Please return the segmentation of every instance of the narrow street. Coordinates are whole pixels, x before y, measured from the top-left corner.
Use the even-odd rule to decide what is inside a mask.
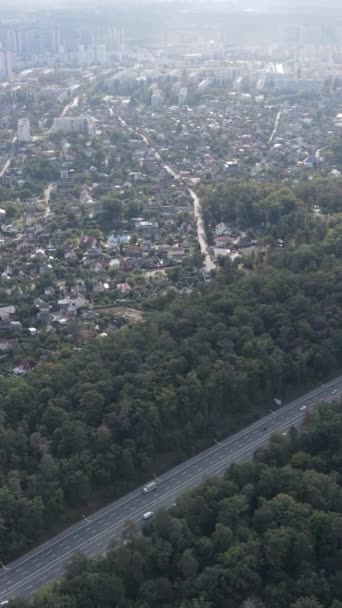
[[[5,174],[11,163],[15,155],[15,145],[17,140],[17,136],[15,135],[12,140],[10,146],[10,150],[5,162],[1,170],[0,171],[0,177],[1,177]]]
[[[208,272],[215,269],[215,263],[212,259],[209,251],[209,247],[206,234],[203,217],[202,207],[201,202],[199,198],[193,190],[189,187],[189,192],[191,197],[193,201],[194,213],[197,229],[197,236],[202,254],[204,255],[204,262],[205,270]]]
[[[76,97],[64,107],[60,117],[61,118],[65,117],[69,110],[74,107],[77,107],[79,102],[79,98],[77,97]]]
[[[274,128],[268,141],[269,144],[273,143],[274,140],[276,136],[278,129],[282,113],[281,109],[277,114],[275,122]]]
[[[44,201],[46,208],[44,216],[45,218],[49,217],[49,216],[51,212],[49,204],[50,200],[51,192],[55,189],[56,185],[52,183],[50,183],[44,191]]]
[[[195,192],[188,186],[186,186],[193,202],[194,215],[196,223],[197,236],[201,252],[204,257],[204,267],[207,272],[215,269],[215,263],[211,257],[204,224],[201,201]],[[167,173],[177,180],[181,180],[180,175],[175,172],[170,165],[163,160],[160,154],[147,137],[139,131],[138,133],[143,140],[145,144],[151,148],[157,158],[162,164]]]

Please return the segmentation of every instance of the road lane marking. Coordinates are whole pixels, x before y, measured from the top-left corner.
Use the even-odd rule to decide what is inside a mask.
[[[321,401],[327,402],[326,397],[324,400],[324,395],[333,388],[337,386],[341,383],[341,379],[336,379],[323,386],[318,387],[312,391],[308,396],[304,396],[285,406],[289,408],[287,412],[289,416],[296,411],[297,406],[302,405],[308,402],[312,402],[312,399],[323,393]],[[97,517],[93,517],[93,522],[99,522],[108,515],[114,514],[117,509],[121,509],[126,504],[139,498],[139,490],[136,490],[133,494],[126,498],[119,499],[114,505],[111,505],[100,512]],[[178,470],[178,467],[174,467],[163,479],[164,482],[178,476],[177,474],[191,467],[195,462],[199,462],[208,456],[208,450],[203,454],[198,456],[194,462],[188,461],[184,463],[184,467]],[[260,430],[260,426],[271,417],[268,415],[262,419],[258,420],[236,434],[236,437],[247,437],[248,430],[256,435]],[[54,541],[46,544],[49,546],[59,543],[61,539],[72,536],[78,528],[75,530],[67,531],[59,538]],[[20,559],[18,566],[30,560],[34,556],[29,556]],[[230,443],[233,437],[229,437],[224,440],[223,445],[235,445]],[[209,449],[211,455],[223,446],[216,446]],[[338,389],[338,393],[333,396],[335,401],[339,397],[342,391]],[[278,410],[275,417],[279,422],[279,411],[283,414],[284,410]],[[46,550],[43,546],[35,555],[39,555]],[[314,405],[319,404],[321,400],[315,399]],[[15,561],[12,567],[15,567]]]
[[[126,516],[108,527],[89,540],[83,541],[72,550],[57,558],[41,568],[27,578],[28,581],[38,577],[40,573],[46,572],[56,565],[65,563],[74,554],[86,547],[87,543],[91,545],[102,540],[107,536],[119,528],[128,520]],[[256,447],[269,439],[271,433],[266,433],[262,436],[259,435],[257,440],[237,452],[234,456],[232,462],[236,461],[236,459],[254,452]],[[159,503],[163,502],[167,499],[171,497],[172,493],[176,491],[178,493],[190,485],[183,482],[171,491],[159,497],[153,501],[153,506],[157,507]],[[209,475],[218,474],[224,470],[223,463],[219,462],[219,466],[213,465],[205,471]],[[8,593],[14,591],[25,583],[26,579],[20,581],[11,585],[8,589]],[[201,472],[192,476],[192,482],[191,487],[195,486],[197,481],[201,481],[202,475]],[[303,419],[303,412],[299,412],[301,413],[291,420],[286,426],[291,425]],[[136,510],[134,514],[136,518],[144,512],[145,507]],[[282,430],[283,427],[274,430]],[[100,555],[97,551],[96,555]]]
[[[68,558],[78,551],[82,550],[82,547],[88,544],[92,544],[96,541],[104,540],[103,537],[117,530],[128,518],[123,518],[107,528],[88,541],[84,541],[72,551],[65,554],[55,560],[49,565],[45,566],[26,579],[31,580],[37,577],[40,571],[48,571],[55,562],[60,563],[59,567],[66,563]],[[245,458],[251,456],[258,445],[261,445],[269,440],[270,433],[267,433],[262,436],[259,436],[257,440],[236,453],[232,462],[240,460],[242,455]],[[280,428],[274,428],[273,432],[279,431],[296,423],[303,419],[305,412],[300,412],[296,417],[289,420]],[[215,472],[218,474],[224,470],[223,463],[221,460],[218,467],[217,463],[209,468],[206,472],[211,471],[212,476]],[[169,498],[170,492],[168,492],[154,500],[153,505],[157,506]],[[172,490],[178,492],[186,488],[190,484],[182,483]],[[191,475],[193,478],[191,486],[192,488],[201,477],[201,473],[195,475]],[[8,591],[9,592],[22,585],[25,580],[12,584]],[[135,515],[136,519],[139,514],[143,513],[144,509],[136,509]],[[98,548],[93,555],[100,555]],[[331,397],[327,402],[333,401]],[[28,589],[32,587],[31,585]]]
[[[240,457],[253,452],[256,446],[260,445],[269,439],[270,433],[270,432],[263,436],[259,436],[257,441],[245,447],[244,449],[237,452],[234,457],[235,460]],[[273,420],[273,432],[279,431],[292,425],[301,420],[304,416],[304,411],[294,417],[288,417],[285,424],[278,428],[275,423],[280,421],[280,416]],[[140,496],[137,494],[119,504],[118,504],[106,513],[101,513],[97,519],[97,521],[110,516],[117,509],[121,508],[125,503],[133,501]],[[90,542],[99,541],[102,536],[118,528],[127,519],[125,518],[119,520],[114,524],[105,529],[102,533],[97,534]],[[75,550],[61,556],[57,560],[57,562],[65,562],[69,554],[72,554],[77,551],[82,549],[83,545],[88,543],[90,541],[84,541],[76,546]],[[215,471],[221,470],[222,461],[207,468],[206,473],[209,474],[215,474]],[[29,577],[27,579],[35,578],[41,570],[49,570],[56,561],[55,559],[50,565],[45,566]],[[328,403],[334,401],[340,397],[342,391],[338,391],[333,397],[323,399]],[[173,490],[178,492],[190,485],[182,483],[177,485]],[[166,499],[167,499],[169,492],[167,492],[153,503],[157,505]],[[12,583],[10,589],[18,588],[26,579],[18,583]],[[196,481],[200,475],[197,474],[191,475],[193,478],[191,486],[195,485]],[[310,404],[309,411],[321,401],[316,400]],[[137,509],[135,513],[136,518],[140,512],[141,514],[142,509]],[[169,476],[169,479],[176,476],[176,472],[175,472]],[[194,463],[190,463],[184,468],[188,468],[194,465]],[[74,535],[74,531],[65,536],[65,537]],[[294,408],[293,405],[288,413],[289,415]],[[27,558],[23,561],[31,561],[32,558]],[[37,553],[44,553],[44,548]],[[197,461],[198,462],[203,461],[203,457]],[[262,420],[258,422],[262,425]],[[61,543],[61,547],[66,543]],[[52,544],[59,542],[59,540]]]

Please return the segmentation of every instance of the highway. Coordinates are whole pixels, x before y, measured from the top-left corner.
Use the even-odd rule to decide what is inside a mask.
[[[235,434],[215,444],[210,448],[168,471],[160,477],[160,484],[157,490],[144,496],[141,487],[71,527],[15,561],[4,565],[0,571],[0,602],[18,596],[30,597],[39,587],[61,577],[65,566],[76,551],[80,551],[90,556],[97,556],[104,553],[112,540],[120,538],[126,522],[129,520],[141,525],[144,512],[150,510],[154,511],[160,507],[170,507],[174,502],[178,494],[197,485],[207,476],[221,475],[231,463],[245,461],[251,458],[256,448],[266,445],[271,434],[276,431],[284,433],[293,425],[300,424],[306,412],[312,410],[322,401],[329,402],[342,398],[342,375],[328,383],[320,386],[303,396],[288,404],[284,405]]]

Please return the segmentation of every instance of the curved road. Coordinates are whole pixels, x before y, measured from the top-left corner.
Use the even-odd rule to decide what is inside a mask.
[[[221,475],[230,464],[247,460],[251,458],[256,448],[267,444],[270,434],[275,431],[286,432],[292,425],[301,423],[306,411],[313,410],[321,401],[329,402],[342,398],[342,375],[325,385],[320,386],[304,396],[282,407],[247,427],[164,474],[160,479],[158,490],[146,495],[142,494],[141,487],[71,527],[17,560],[4,566],[0,571],[0,602],[15,596],[20,595],[28,597],[42,585],[61,577],[65,566],[75,552],[81,551],[89,556],[96,556],[104,553],[112,540],[120,538],[127,519],[141,525],[143,513],[148,510],[171,506],[178,494],[199,484],[206,475]]]

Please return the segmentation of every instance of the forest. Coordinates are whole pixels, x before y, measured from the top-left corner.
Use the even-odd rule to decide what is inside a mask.
[[[248,180],[229,179],[211,186],[201,186],[200,193],[203,204],[205,223],[210,236],[214,224],[222,221],[239,226],[244,229],[256,230],[266,237],[293,239],[297,242],[315,242],[320,235],[315,233],[318,227],[321,231],[328,227],[323,218],[332,220],[332,215],[341,213],[342,183],[342,178],[320,177],[310,180],[302,180],[288,185]],[[335,219],[340,222],[339,214]]]
[[[287,436],[273,434],[268,448],[257,449],[252,462],[231,466],[222,478],[208,479],[193,491],[181,495],[172,509],[159,511],[152,522],[144,526],[143,535],[128,525],[125,535],[125,544],[114,545],[105,557],[97,561],[78,555],[73,558],[62,581],[39,591],[33,601],[33,608],[171,608],[325,608],[342,608],[342,407],[322,405],[320,410],[307,419],[301,430],[292,428]],[[9,608],[29,608],[27,601],[19,599],[9,603]]]
[[[134,486],[210,444],[214,439],[231,433],[268,411],[274,396],[285,399],[340,371],[342,350],[342,232],[341,201],[335,193],[341,189],[340,180],[333,180],[329,191],[327,182],[298,184],[295,191],[262,184],[263,199],[267,215],[265,228],[271,242],[267,257],[243,267],[226,259],[210,283],[186,296],[170,293],[158,299],[146,313],[144,323],[117,331],[112,337],[90,341],[79,353],[65,347],[62,353],[39,365],[26,378],[0,377],[0,539],[2,560],[9,561],[87,509],[121,495]],[[224,191],[218,188],[212,211],[220,221],[225,220]],[[323,217],[317,217],[310,208],[323,198],[329,208]],[[287,236],[285,249],[272,248],[272,242],[282,229]],[[254,185],[235,182],[236,201],[241,189],[247,192]],[[257,204],[252,202],[250,211],[250,225],[253,226],[253,209]],[[227,194],[226,207],[233,206]]]

